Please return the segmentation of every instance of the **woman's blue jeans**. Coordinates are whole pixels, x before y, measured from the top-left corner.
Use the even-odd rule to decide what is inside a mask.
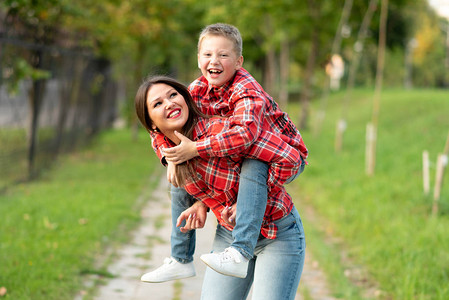
[[[172,220],[171,243],[171,256],[181,263],[188,263],[193,261],[193,255],[195,251],[196,235],[195,230],[192,230],[186,233],[182,233],[178,227],[176,227],[177,219],[182,212],[187,209],[197,201],[182,188],[177,188],[171,185],[171,212]],[[183,221],[181,227],[185,225],[185,221]]]
[[[232,232],[233,242],[230,246],[232,246],[241,252],[246,258],[251,259],[254,253],[254,248],[258,239],[267,201],[267,188],[268,166],[265,162],[252,159],[245,159],[241,168],[237,201],[237,205],[236,226]],[[171,254],[178,262],[185,263],[193,261],[193,256],[195,249],[195,231],[193,230],[185,234],[180,231],[176,226],[176,222],[178,217],[183,211],[191,206],[196,201],[184,189],[171,186],[172,212]]]
[[[278,227],[277,239],[272,240],[261,237],[258,241],[255,249],[254,256],[249,262],[248,273],[245,279],[230,276],[226,276],[207,268],[203,282],[201,300],[244,300],[248,295],[252,285],[254,284],[252,300],[272,299],[287,300],[293,300],[296,294],[303,268],[305,255],[305,237],[302,223],[299,214],[294,207],[291,213],[275,223]],[[231,245],[234,240],[230,231],[218,224],[213,245],[213,252],[220,252]]]

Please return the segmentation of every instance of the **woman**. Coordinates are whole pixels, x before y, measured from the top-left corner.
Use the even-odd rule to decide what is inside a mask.
[[[269,163],[268,198],[259,239],[256,244],[255,255],[249,262],[243,278],[226,276],[207,269],[202,292],[202,299],[245,299],[254,280],[253,299],[294,299],[304,263],[305,241],[301,219],[283,185],[305,165],[297,150],[292,147],[265,127],[260,136],[247,152],[241,155],[225,158],[215,157],[205,158],[197,157],[182,165],[177,166],[176,174],[178,181],[184,184],[185,190],[212,210],[219,221],[213,247],[213,252],[222,252],[231,260],[235,260],[235,254],[228,250],[233,242],[232,233],[234,227],[225,216],[227,207],[234,205],[237,197],[239,172],[243,158],[255,158]],[[174,145],[178,144],[186,137],[191,140],[197,140],[206,135],[216,135],[229,125],[226,118],[214,117],[207,118],[199,112],[185,86],[170,78],[164,77],[156,77],[143,82],[136,96],[136,110],[140,120],[148,131],[156,130],[162,133]],[[180,219],[189,221],[184,228],[189,231],[193,225],[191,216],[201,212],[202,206],[198,203],[181,214]],[[209,265],[207,255],[202,259]]]

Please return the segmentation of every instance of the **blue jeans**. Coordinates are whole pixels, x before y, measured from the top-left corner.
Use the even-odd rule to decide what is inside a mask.
[[[285,184],[288,184],[295,180],[304,170],[305,166],[305,161],[301,158],[302,161],[297,173],[295,174],[286,181]]]
[[[305,237],[302,223],[299,214],[294,207],[291,213],[275,223],[278,227],[277,239],[272,240],[261,237],[258,241],[255,250],[255,255],[249,262],[248,273],[247,277],[243,279],[230,276],[226,276],[207,268],[203,282],[201,300],[233,300],[237,299],[241,300],[246,299],[251,288],[251,285],[254,284],[252,300],[272,299],[287,300],[293,300],[297,291],[304,264],[305,252]],[[220,252],[231,245],[233,241],[232,235],[230,231],[218,224],[213,245],[213,252]]]
[[[188,263],[193,261],[193,255],[195,251],[196,234],[194,229],[186,233],[182,233],[176,225],[177,219],[182,212],[187,209],[197,201],[182,188],[177,188],[171,185],[171,212],[172,220],[171,243],[171,256],[181,263]],[[181,227],[185,225],[185,221],[183,221]]]
[[[236,206],[236,224],[232,232],[233,242],[231,246],[238,250],[242,255],[248,259],[252,258],[254,254],[254,249],[258,240],[264,215],[266,210],[268,191],[267,183],[268,173],[268,165],[262,161],[251,159],[245,159],[242,165],[239,182],[239,187]]]
[[[253,255],[255,246],[258,239],[267,201],[267,187],[268,165],[261,161],[250,159],[245,159],[241,168],[237,201],[237,206],[236,225],[232,233],[234,240],[232,246],[241,252],[246,258],[251,259]],[[180,262],[185,263],[193,261],[193,256],[195,249],[195,231],[193,230],[184,235],[176,226],[176,221],[178,217],[183,211],[191,206],[196,201],[184,189],[171,186],[172,210],[171,256]]]

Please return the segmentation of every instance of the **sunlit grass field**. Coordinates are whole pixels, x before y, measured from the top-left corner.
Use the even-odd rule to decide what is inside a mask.
[[[327,102],[324,122],[317,128],[316,118],[311,117],[310,128],[301,132],[310,151],[309,163],[303,175],[289,186],[289,190],[295,197],[297,206],[304,220],[308,248],[327,272],[336,296],[343,299],[366,299],[370,297],[381,299],[449,299],[449,167],[446,167],[437,216],[431,216],[437,155],[443,151],[449,130],[449,91],[423,90],[406,91],[400,90],[387,90],[382,92],[380,108],[375,175],[367,176],[365,172],[365,144],[366,124],[371,120],[373,91],[355,91],[345,110],[347,126],[342,151],[337,153],[334,149],[336,123],[341,116],[344,92],[332,94]],[[423,193],[422,152],[428,150],[431,163],[430,170],[430,195]],[[288,111],[294,121],[300,109],[297,104],[291,104]],[[323,106],[320,99],[315,100],[312,113],[314,117]]]
[[[155,180],[149,178],[158,162],[150,147],[148,135],[142,133],[137,142],[132,140],[130,131],[115,131],[103,134],[89,147],[79,153],[59,159],[58,164],[35,182],[19,185],[11,188],[4,194],[0,195],[0,286],[8,289],[4,299],[56,300],[73,299],[76,293],[82,290],[84,274],[95,273],[107,275],[105,265],[96,264],[97,257],[104,254],[105,248],[126,241],[128,231],[139,222],[141,204],[138,199],[142,192],[155,187]],[[102,257],[105,264],[108,257]]]

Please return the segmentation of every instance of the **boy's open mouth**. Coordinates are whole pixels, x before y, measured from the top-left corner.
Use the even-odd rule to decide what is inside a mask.
[[[224,71],[213,69],[209,69],[211,70],[208,70],[211,75],[218,75],[222,73]]]

